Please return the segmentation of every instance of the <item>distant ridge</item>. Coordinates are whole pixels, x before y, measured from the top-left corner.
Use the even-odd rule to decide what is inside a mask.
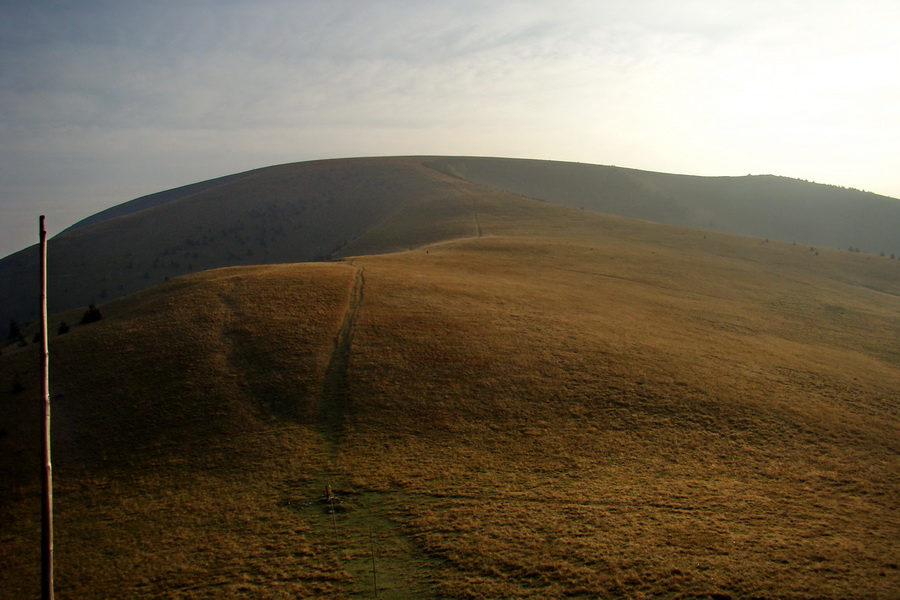
[[[473,182],[562,205],[688,227],[844,249],[851,247],[870,253],[900,254],[900,200],[867,192],[771,175],[731,177],[707,177],[661,173],[619,167],[536,160],[462,157],[434,159],[426,164],[441,171]]]
[[[849,248],[873,254],[900,255],[900,201],[874,194],[773,176],[703,177],[657,173],[619,167],[539,160],[434,156],[339,159],[284,164],[230,175],[138,198],[88,217],[53,238],[50,245],[50,311],[55,312],[107,301],[153,286],[178,275],[229,266],[319,261],[344,256],[391,252],[476,234],[470,209],[472,198],[487,194],[524,196],[570,207],[707,230],[783,240],[818,247]],[[33,299],[37,254],[33,246],[0,260],[0,318],[27,321],[36,318]],[[418,214],[414,221],[397,221],[397,214]]]
[[[78,229],[114,218],[134,213],[168,203],[180,200],[189,196],[222,186],[250,175],[254,171],[248,171],[183,186],[147,195],[109,208],[83,219],[62,231],[59,235]]]

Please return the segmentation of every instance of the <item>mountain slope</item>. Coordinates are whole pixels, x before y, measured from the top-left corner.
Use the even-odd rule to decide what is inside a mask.
[[[52,338],[55,400],[59,583],[62,597],[364,597],[373,595],[372,553],[380,597],[680,597],[889,598],[900,584],[896,504],[900,430],[900,280],[897,262],[859,254],[708,233],[565,208],[484,190],[459,201],[456,195],[436,204],[449,214],[449,230],[468,228],[468,235],[397,253],[352,257],[340,262],[231,268],[190,275],[104,306],[104,320]],[[0,355],[2,512],[5,524],[0,586],[15,598],[35,595],[37,474],[34,348],[26,346]],[[417,241],[435,209],[409,203],[381,226]],[[323,498],[326,484],[336,492],[336,513]]]
[[[738,177],[704,177],[669,174],[606,166],[520,159],[447,157],[425,163],[441,171],[477,183],[523,195],[574,207],[581,207],[595,211],[702,229],[844,249],[852,247],[871,253],[900,254],[900,200],[870,193],[769,175]]]
[[[300,163],[261,169],[194,194],[176,195],[173,201],[65,232],[54,238],[49,245],[50,309],[55,312],[92,303],[101,303],[157,284],[177,275],[225,266],[311,261],[326,258],[357,237],[379,225],[406,204],[446,197],[459,187],[477,187],[450,179],[409,159],[374,159]],[[0,294],[0,305],[11,318],[35,320],[36,248],[31,248],[6,258],[0,265],[0,280],[5,282]],[[460,235],[448,222],[412,241],[418,244]],[[387,251],[399,248],[395,240],[369,240],[372,251]]]
[[[49,254],[51,311],[104,302],[158,284],[167,278],[216,267],[308,261],[359,253],[387,252],[465,235],[473,228],[463,208],[488,185],[498,195],[510,192],[572,206],[661,222],[823,246],[900,254],[900,201],[865,193],[773,177],[721,178],[680,176],[593,165],[515,159],[408,157],[329,160],[281,165],[232,175],[140,198],[92,216],[50,240]],[[33,247],[0,260],[0,316],[21,322],[36,320],[37,250]],[[417,229],[400,229],[393,223],[398,211],[417,211],[424,218]]]
[[[71,231],[118,217],[127,215],[184,199],[196,194],[219,187],[251,175],[255,171],[251,171],[217,178],[148,195],[114,206],[83,219],[62,232],[64,234]]]

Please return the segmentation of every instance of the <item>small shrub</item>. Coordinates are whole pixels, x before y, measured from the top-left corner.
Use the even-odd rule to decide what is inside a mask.
[[[14,340],[18,338],[21,334],[21,330],[19,325],[14,319],[10,319],[7,340]]]
[[[91,304],[88,310],[83,316],[79,323],[82,325],[89,324],[98,321],[102,319],[102,316],[99,310],[94,304]]]

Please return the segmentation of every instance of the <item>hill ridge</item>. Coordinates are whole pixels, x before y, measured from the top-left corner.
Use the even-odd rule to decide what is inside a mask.
[[[468,227],[460,220],[464,204],[477,197],[504,194],[536,198],[562,205],[660,222],[808,244],[815,247],[868,248],[900,255],[900,200],[775,178],[712,178],[665,174],[600,165],[526,159],[415,156],[324,160],[265,167],[146,196],[92,216],[51,239],[49,250],[51,312],[106,302],[183,274],[227,266],[300,262],[417,248],[424,244],[468,235]],[[37,319],[32,291],[37,284],[37,252],[34,246],[0,260],[0,317],[24,322]],[[411,222],[401,215],[419,214],[414,229],[400,230],[395,224]],[[477,210],[468,217],[476,235],[481,227]],[[784,199],[795,193],[793,204]]]
[[[900,200],[867,192],[772,175],[724,176],[701,176],[663,173],[620,167],[528,159],[444,157],[425,162],[427,166],[466,180],[534,198],[569,206],[582,207],[600,212],[689,227],[836,248],[866,248],[870,253],[900,254],[900,237],[896,236],[893,227],[900,222]]]

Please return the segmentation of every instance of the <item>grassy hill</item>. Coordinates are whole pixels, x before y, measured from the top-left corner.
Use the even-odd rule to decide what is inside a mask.
[[[101,303],[160,284],[168,278],[218,267],[323,260],[379,225],[404,206],[443,199],[462,187],[478,187],[440,174],[410,159],[364,159],[300,163],[271,167],[200,185],[161,194],[168,201],[148,200],[150,206],[133,212],[127,203],[119,215],[68,230],[50,241],[48,253],[51,310],[57,312],[94,303]],[[0,303],[5,313],[22,321],[35,319],[36,250],[35,246],[0,260]],[[428,242],[461,233],[443,230],[452,224],[430,229],[426,234],[437,237],[410,240],[417,243]],[[380,253],[403,248],[397,240],[384,238],[369,246]]]
[[[871,194],[774,177],[719,178],[673,175],[594,165],[513,159],[396,157],[314,161],[257,169],[146,196],[93,215],[53,238],[49,247],[50,309],[55,312],[107,301],[160,284],[168,278],[225,266],[302,262],[352,255],[389,252],[467,235],[473,223],[443,213],[444,207],[486,192],[485,186],[573,207],[673,224],[821,246],[860,249],[870,253],[900,254],[900,201]],[[0,313],[4,327],[12,317],[21,322],[36,320],[37,250],[34,246],[0,260]],[[397,214],[410,211],[430,214],[434,218],[411,230]]]
[[[897,512],[900,426],[900,263],[875,256],[705,232],[582,211],[461,184],[454,194],[407,203],[345,247],[345,261],[227,268],[187,275],[101,306],[105,319],[52,338],[58,597],[209,598],[372,597],[393,598],[597,598],[673,597],[891,598],[899,587],[900,517]],[[0,357],[1,589],[10,598],[35,597],[38,583],[38,405],[34,347],[7,346]],[[376,255],[383,239],[411,250]],[[82,309],[52,318],[76,323]],[[337,498],[324,500],[326,484]]]
[[[496,158],[447,157],[431,160],[426,164],[440,171],[483,185],[568,206],[676,225],[841,249],[851,248],[873,254],[900,255],[900,200],[857,190],[770,175],[734,177],[703,177],[652,172],[618,167],[549,161]]]

